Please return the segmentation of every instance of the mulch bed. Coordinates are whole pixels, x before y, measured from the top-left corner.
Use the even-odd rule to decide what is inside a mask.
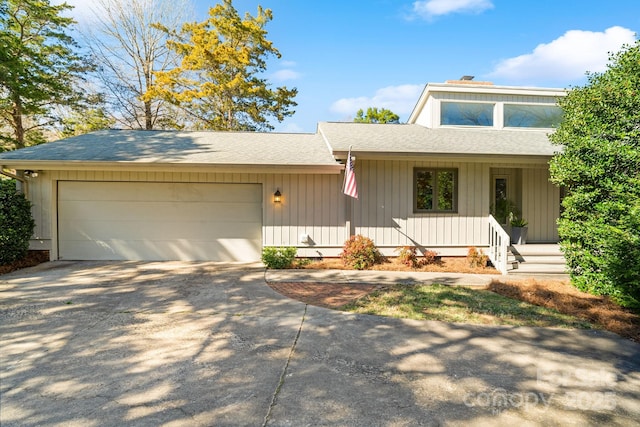
[[[333,284],[311,283],[268,283],[269,286],[277,292],[288,297],[311,305],[334,309],[339,308],[367,295],[375,290],[382,288],[380,285],[358,284]]]
[[[25,257],[10,264],[0,265],[0,274],[4,274],[20,269],[30,267],[49,261],[49,251],[29,250]]]

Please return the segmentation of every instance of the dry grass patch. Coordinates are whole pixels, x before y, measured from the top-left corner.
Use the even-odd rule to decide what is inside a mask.
[[[557,280],[550,280],[540,281],[533,279],[525,280],[493,280],[487,289],[504,296],[555,310],[562,313],[580,318],[592,323],[597,326],[640,343],[640,315],[632,312],[619,306],[606,296],[596,296],[582,292],[571,285],[567,281]]]
[[[487,290],[457,286],[433,285],[394,285],[371,293],[360,299],[342,307],[343,310],[359,313],[420,320],[434,320],[452,322],[492,325],[531,326],[538,327],[592,328],[590,323],[577,317],[561,313],[556,310],[509,298]]]

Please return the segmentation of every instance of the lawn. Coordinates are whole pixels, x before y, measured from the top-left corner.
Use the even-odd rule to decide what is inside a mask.
[[[640,343],[640,315],[619,306],[607,297],[591,295],[580,291],[569,284],[567,280],[509,280],[493,280],[486,288],[434,285],[398,285],[378,288],[355,300],[336,308],[352,312],[404,318],[480,324],[572,328],[593,328],[607,330]]]
[[[358,313],[422,320],[432,320],[480,324],[547,327],[582,328],[593,328],[591,323],[573,316],[560,313],[559,311],[535,305],[503,296],[488,290],[456,286],[432,285],[396,285],[386,288],[377,290],[356,301],[341,307],[342,310]]]

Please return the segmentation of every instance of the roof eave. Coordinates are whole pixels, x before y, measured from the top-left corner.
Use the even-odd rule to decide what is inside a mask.
[[[0,161],[2,168],[24,170],[28,169],[41,170],[61,170],[68,171],[72,170],[85,171],[118,171],[127,170],[141,172],[147,171],[152,172],[211,172],[222,173],[227,172],[234,173],[251,171],[249,173],[318,174],[339,174],[345,167],[339,163],[331,164],[247,164],[207,163],[135,162],[74,161],[44,160],[28,160],[24,159],[16,160],[5,159]]]
[[[434,152],[389,152],[367,151],[351,151],[351,155],[357,159],[386,160],[405,160],[411,158],[418,158],[422,159],[429,158],[436,158],[442,161],[450,160],[453,161],[463,161],[471,163],[485,163],[494,161],[514,163],[548,163],[552,158],[554,154],[507,154],[485,153],[456,153]],[[348,151],[334,151],[334,156],[338,159],[346,159]]]

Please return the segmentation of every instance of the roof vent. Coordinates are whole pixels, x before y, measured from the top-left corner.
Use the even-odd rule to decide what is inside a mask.
[[[481,85],[485,86],[489,85],[493,85],[493,83],[492,82],[482,81],[477,81],[473,80],[475,76],[468,75],[464,75],[458,80],[449,80],[445,81],[446,84],[469,85]]]

